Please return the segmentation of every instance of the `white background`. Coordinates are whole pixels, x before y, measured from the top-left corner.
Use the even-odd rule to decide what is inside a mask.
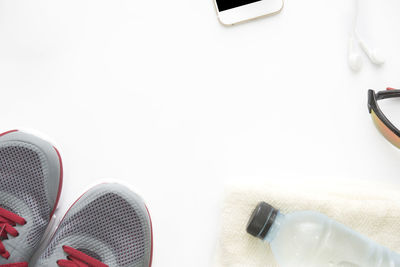
[[[109,178],[122,180],[145,198],[154,220],[155,242],[154,266],[210,266],[217,240],[219,212],[225,184],[236,181],[251,182],[271,179],[289,182],[289,178],[318,177],[354,178],[398,182],[400,171],[400,152],[387,143],[374,128],[367,110],[367,88],[383,89],[387,86],[400,87],[400,15],[400,0],[362,0],[360,19],[360,32],[369,44],[382,49],[388,61],[381,69],[371,65],[364,57],[364,69],[356,75],[347,67],[347,44],[352,18],[352,0],[323,1],[319,0],[287,1],[283,12],[279,15],[232,27],[224,27],[218,23],[212,0],[134,1],[73,0],[69,1],[42,0],[38,1],[2,0],[0,4],[0,129],[33,128],[46,134],[56,141],[63,154],[65,169],[65,183],[60,208],[60,215],[90,185]],[[393,114],[400,115],[398,101],[390,107]]]

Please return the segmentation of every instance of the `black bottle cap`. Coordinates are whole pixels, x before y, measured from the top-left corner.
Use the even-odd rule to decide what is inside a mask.
[[[247,233],[264,240],[274,222],[278,213],[278,210],[268,204],[264,202],[260,202],[255,209],[252,214],[249,220],[247,227]]]

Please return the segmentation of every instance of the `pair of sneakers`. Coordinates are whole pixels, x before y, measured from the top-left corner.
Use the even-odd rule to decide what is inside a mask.
[[[152,255],[152,231],[151,220],[147,209],[140,197],[125,187],[118,184],[101,184],[84,193],[72,206],[65,215],[46,247],[35,262],[30,262],[33,256],[38,249],[44,234],[56,209],[62,188],[63,176],[62,162],[59,152],[49,143],[35,136],[19,131],[11,131],[0,135],[0,267],[9,267],[47,266],[76,267],[132,267],[151,267]]]

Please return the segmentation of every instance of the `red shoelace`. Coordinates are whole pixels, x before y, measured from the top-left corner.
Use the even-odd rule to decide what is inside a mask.
[[[80,251],[68,246],[63,246],[63,250],[69,255],[67,259],[58,260],[57,263],[60,267],[107,267],[109,266],[91,257]]]
[[[16,237],[19,235],[17,230],[14,228],[17,224],[20,225],[25,225],[26,223],[25,219],[5,209],[1,208],[0,209],[0,256],[6,259],[8,259],[10,256],[9,252],[6,249],[2,241],[3,240],[8,238],[8,234],[14,237]],[[28,267],[28,263],[26,262],[22,262],[20,263],[13,263],[9,264],[1,265],[0,266],[5,267]]]

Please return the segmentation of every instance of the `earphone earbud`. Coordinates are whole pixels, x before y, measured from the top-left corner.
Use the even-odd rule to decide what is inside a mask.
[[[380,52],[380,50],[376,49],[372,49],[374,50],[370,51],[369,56],[370,60],[375,64],[377,65],[381,65],[385,63],[385,60]]]
[[[384,64],[385,61],[381,54],[379,50],[375,48],[374,49],[370,49],[362,39],[360,39],[356,34],[355,38],[356,37],[360,46],[365,53],[373,64],[377,65],[381,65]]]
[[[352,32],[349,41],[348,61],[350,68],[354,71],[359,72],[362,67],[362,61],[360,53],[355,49],[358,44],[368,57],[373,64],[378,65],[382,65],[385,61],[383,57],[378,49],[370,49],[362,39],[358,36],[357,31],[357,24],[359,9],[359,0],[354,0],[355,6],[355,12]]]
[[[349,44],[348,61],[349,65],[352,70],[357,72],[361,70],[362,66],[362,61],[361,56],[356,50],[356,39],[354,35],[352,35],[349,40]]]

